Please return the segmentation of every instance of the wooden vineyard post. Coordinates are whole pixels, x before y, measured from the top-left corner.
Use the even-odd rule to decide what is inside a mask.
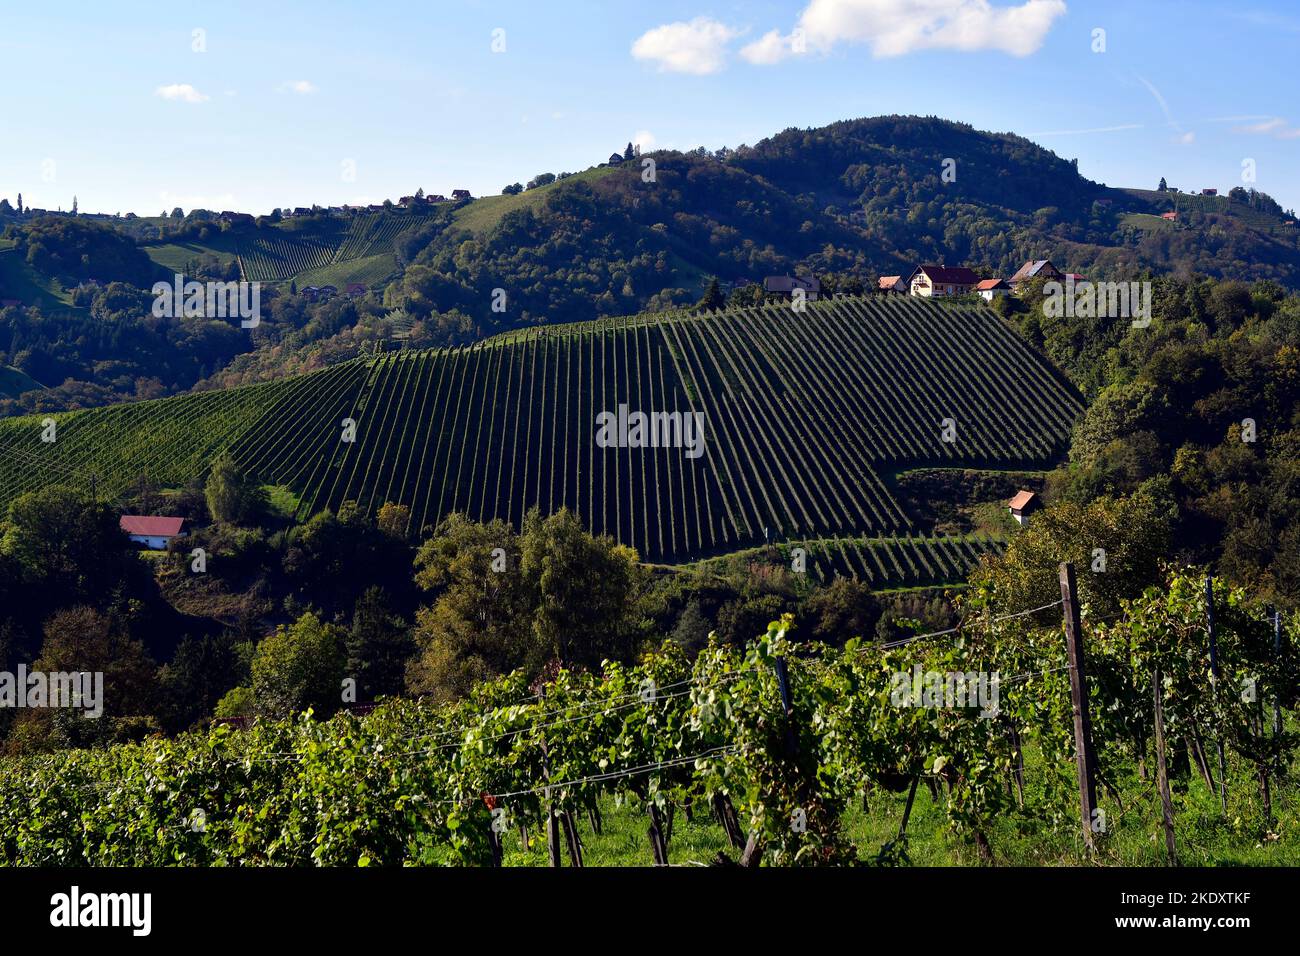
[[[1219,671],[1214,613],[1213,577],[1207,575],[1205,582],[1205,592],[1208,640],[1211,668],[1211,682],[1212,690],[1216,691],[1219,678]],[[1226,818],[1228,812],[1226,781],[1226,764],[1224,746],[1221,737],[1216,735],[1216,748],[1218,760],[1220,797],[1222,812]]]
[[[1174,831],[1173,812],[1169,786],[1166,756],[1162,696],[1162,681],[1159,668],[1155,667],[1152,674],[1154,705],[1154,736],[1157,766],[1157,784],[1161,800],[1162,825],[1164,832],[1169,865],[1177,865],[1176,847]]]
[[[1279,610],[1274,609],[1273,618],[1273,640],[1275,663],[1281,665],[1281,616]],[[1282,734],[1282,721],[1280,703],[1280,696],[1275,690],[1273,705],[1273,732],[1275,738]]]
[[[1082,641],[1075,570],[1073,564],[1067,562],[1060,565],[1060,579],[1069,663],[1069,670],[1078,780],[1080,793],[1081,820],[1085,845],[1090,852],[1095,851],[1094,812],[1096,808],[1095,757],[1092,746],[1086,679],[1085,653]]]

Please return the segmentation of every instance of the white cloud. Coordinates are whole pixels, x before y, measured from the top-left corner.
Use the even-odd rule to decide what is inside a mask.
[[[741,56],[750,63],[756,65],[771,65],[782,61],[795,53],[795,35],[783,36],[779,30],[771,30],[758,40],[743,47],[740,52]]]
[[[652,150],[656,144],[657,140],[653,133],[647,130],[639,130],[632,139],[633,144],[641,149],[642,152],[648,152]]]
[[[1066,12],[1065,0],[1028,0],[1013,6],[995,6],[987,0],[812,0],[800,15],[796,29],[787,37],[774,30],[741,51],[751,64],[772,64],[806,50],[825,53],[842,43],[867,45],[875,57],[894,57],[929,48],[963,51],[996,50],[1016,56],[1029,56],[1041,47],[1055,20]]]
[[[317,92],[317,88],[309,80],[299,80],[295,81],[287,81],[279,87],[283,91],[292,92],[301,95],[308,95]]]
[[[207,95],[201,93],[189,84],[172,84],[159,87],[154,91],[156,95],[170,101],[176,101],[190,103],[199,103],[210,99]]]
[[[728,44],[742,32],[708,17],[697,17],[688,22],[678,21],[649,30],[634,42],[631,52],[635,59],[657,63],[660,72],[676,72],[701,75],[716,73],[725,65]]]
[[[1195,142],[1195,133],[1192,131],[1187,131],[1178,135],[1174,141],[1182,145],[1189,145]]]

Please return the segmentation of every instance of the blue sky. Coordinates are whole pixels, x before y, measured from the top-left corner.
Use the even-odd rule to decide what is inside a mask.
[[[69,207],[75,193],[83,211],[156,213],[177,205],[265,212],[276,206],[380,201],[414,191],[443,192],[463,186],[482,196],[539,173],[587,168],[635,137],[646,146],[685,148],[753,143],[782,129],[882,113],[935,114],[986,129],[1020,133],[1078,163],[1082,174],[1112,185],[1154,186],[1162,175],[1184,190],[1241,183],[1243,161],[1254,160],[1255,184],[1289,207],[1300,206],[1299,4],[1280,2],[1218,3],[1090,0],[808,0],[712,3],[708,0],[503,2],[370,0],[295,2],[0,2],[0,58],[6,77],[0,96],[0,196],[45,208]],[[1096,28],[1104,30],[1105,52],[1094,52]]]

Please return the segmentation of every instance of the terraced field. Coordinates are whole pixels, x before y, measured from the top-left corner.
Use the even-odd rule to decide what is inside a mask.
[[[461,349],[395,352],[282,382],[62,416],[56,444],[41,443],[39,419],[0,423],[0,503],[46,480],[97,474],[101,489],[117,494],[147,468],[154,481],[177,485],[202,473],[217,451],[228,450],[266,483],[288,486],[302,501],[299,518],[353,500],[372,513],[387,501],[408,506],[413,536],[453,511],[519,523],[529,508],[574,510],[594,532],[610,534],[651,560],[678,563],[743,549],[771,540],[892,539],[918,531],[880,476],[903,468],[939,465],[1011,469],[1049,466],[1060,457],[1082,403],[1064,379],[988,309],[943,307],[917,300],[843,299],[811,305],[803,315],[775,306],[702,315],[675,313],[531,330]],[[597,416],[620,408],[704,418],[704,440],[697,457],[689,447],[598,447]],[[892,578],[923,580],[949,575],[974,545],[949,543],[919,552],[910,544],[872,546],[843,561],[845,569],[916,567]],[[345,441],[344,419],[355,421],[355,441]],[[840,552],[831,545],[820,560],[829,567]]]

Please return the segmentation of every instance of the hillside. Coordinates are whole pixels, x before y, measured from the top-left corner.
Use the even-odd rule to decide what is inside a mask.
[[[226,450],[268,485],[284,486],[300,501],[298,518],[353,500],[371,514],[388,501],[408,506],[412,535],[454,511],[519,523],[533,505],[548,513],[568,506],[593,530],[635,547],[647,559],[676,563],[778,540],[830,537],[887,538],[920,530],[888,486],[893,473],[927,464],[1011,470],[1049,466],[1061,457],[1082,402],[1061,377],[988,309],[948,308],[917,300],[843,299],[812,305],[802,317],[778,306],[703,314],[672,313],[544,329],[460,349],[394,352],[271,384],[58,415],[58,442],[42,444],[36,417],[0,423],[0,504],[41,483],[62,481],[85,486],[94,474],[102,493],[118,494],[143,473],[161,487],[179,487],[203,475],[214,456]],[[619,407],[705,416],[703,445],[669,448],[597,447],[596,416]],[[355,442],[341,441],[345,418],[356,422]],[[944,440],[944,419],[952,419],[953,441]]]

